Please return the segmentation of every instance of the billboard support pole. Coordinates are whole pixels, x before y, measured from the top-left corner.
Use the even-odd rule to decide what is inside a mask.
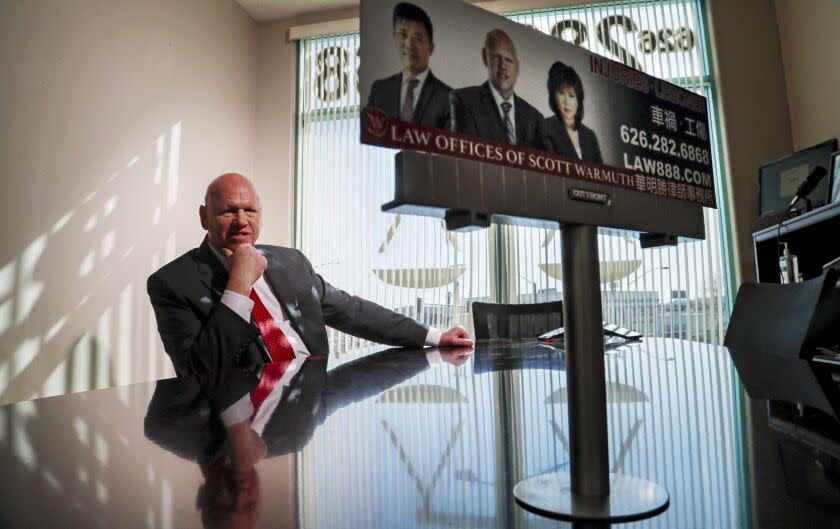
[[[583,225],[562,225],[563,300],[569,416],[570,440],[571,492],[586,496],[602,496],[609,493],[608,443],[607,434],[606,395],[602,316],[596,227]]]
[[[563,277],[563,295],[569,423],[570,473],[560,472],[541,475],[523,480],[514,487],[514,496],[520,505],[539,514],[574,521],[604,521],[617,522],[643,519],[663,512],[669,506],[669,494],[658,484],[635,477],[609,472],[605,369],[599,268],[596,225],[562,224]]]

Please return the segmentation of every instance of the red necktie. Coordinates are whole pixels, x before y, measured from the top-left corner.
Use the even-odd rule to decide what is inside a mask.
[[[262,403],[281,379],[288,366],[295,357],[294,352],[287,338],[262,302],[254,289],[251,289],[250,297],[254,302],[252,315],[262,335],[273,361],[265,365],[258,385],[251,393],[251,398],[254,408],[254,416]]]

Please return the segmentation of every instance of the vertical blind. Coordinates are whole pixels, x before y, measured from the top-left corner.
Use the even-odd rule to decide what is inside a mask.
[[[296,244],[310,259],[318,272],[334,285],[442,329],[458,323],[472,330],[471,302],[529,303],[562,299],[560,236],[556,230],[500,225],[467,234],[447,232],[439,219],[382,213],[379,207],[393,198],[393,150],[359,144],[358,33],[309,38],[300,42],[297,119]],[[688,339],[720,345],[727,320],[719,210],[704,209],[706,239],[685,241],[676,246],[642,250],[637,239],[623,232],[601,228],[599,242],[604,319],[650,336]],[[698,1],[630,2],[510,14],[511,19],[641,69],[711,98],[709,67],[703,52],[702,19]],[[358,340],[331,330],[330,341],[334,354],[361,345]],[[709,133],[713,146],[717,145],[714,118],[710,111]]]

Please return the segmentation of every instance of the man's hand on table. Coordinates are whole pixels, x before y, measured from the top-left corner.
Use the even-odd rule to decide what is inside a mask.
[[[466,347],[471,349],[473,347],[474,343],[465,329],[460,326],[455,326],[442,333],[437,347]]]
[[[443,332],[438,345],[438,351],[442,360],[454,366],[458,367],[464,364],[468,359],[473,350],[474,343],[465,329],[460,326],[455,326]]]

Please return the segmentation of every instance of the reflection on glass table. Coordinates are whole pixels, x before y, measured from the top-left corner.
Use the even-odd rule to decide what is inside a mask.
[[[208,525],[307,528],[435,527],[492,528],[569,527],[524,511],[514,503],[510,490],[519,480],[568,466],[568,410],[563,353],[549,350],[543,363],[505,358],[516,347],[487,348],[492,368],[484,371],[481,345],[472,355],[429,363],[427,351],[365,348],[343,353],[340,358],[309,362],[291,386],[258,440],[246,432],[226,432],[215,414],[213,389],[194,379],[169,380],[0,406],[0,527],[204,527]],[[725,348],[681,340],[649,339],[605,356],[610,467],[664,484],[671,495],[671,507],[659,517],[630,526],[651,527],[746,529],[762,510],[790,503],[788,526],[832,527],[837,514],[822,514],[840,494],[814,479],[816,468],[797,447],[751,453],[737,418],[732,369]],[[757,479],[771,484],[775,495],[755,499],[746,486]],[[747,467],[746,458],[754,458],[758,465]]]

